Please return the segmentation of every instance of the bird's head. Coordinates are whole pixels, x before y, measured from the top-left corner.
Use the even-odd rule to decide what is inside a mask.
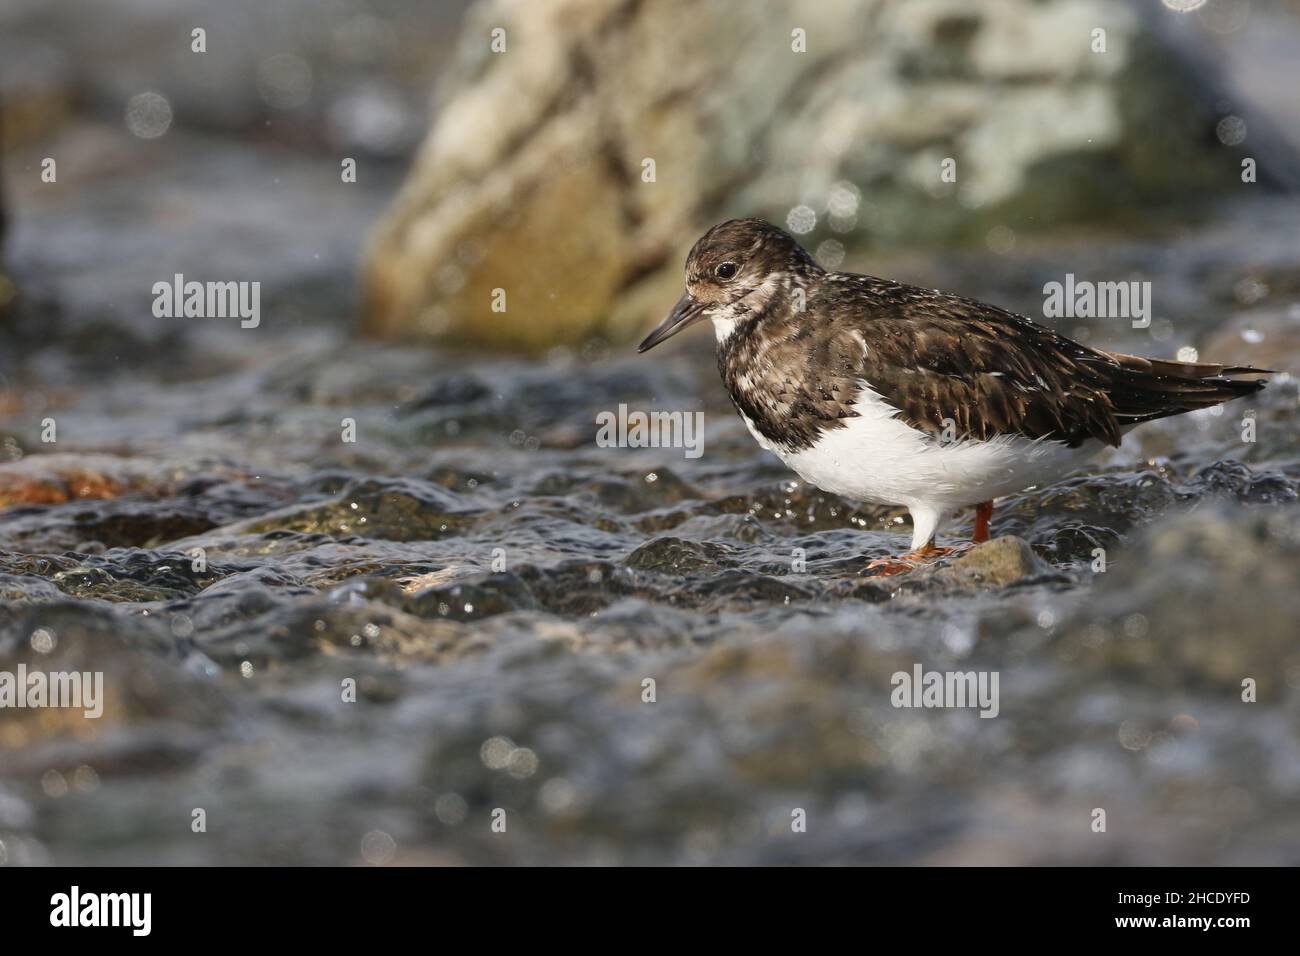
[[[657,326],[638,347],[638,352],[644,352],[704,318],[711,318],[716,322],[734,323],[738,317],[760,305],[755,299],[770,296],[777,283],[787,276],[821,271],[797,242],[784,231],[759,219],[728,220],[713,227],[698,240],[686,258],[686,291],[666,319]]]

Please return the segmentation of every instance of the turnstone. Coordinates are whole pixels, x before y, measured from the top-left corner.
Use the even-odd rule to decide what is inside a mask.
[[[814,486],[859,502],[905,506],[913,519],[910,553],[871,564],[882,573],[895,573],[956,549],[935,546],[936,533],[956,510],[976,505],[973,542],[987,541],[994,499],[1058,479],[1103,445],[1118,446],[1124,432],[1140,423],[1214,405],[1259,391],[1266,381],[1229,376],[1268,373],[1255,368],[1148,358],[1093,349],[1018,315],[979,301],[864,275],[825,271],[787,233],[759,219],[740,219],[715,225],[695,244],[686,261],[686,291],[667,318],[638,346],[642,353],[704,318],[713,320],[719,370],[733,403],[756,440]]]

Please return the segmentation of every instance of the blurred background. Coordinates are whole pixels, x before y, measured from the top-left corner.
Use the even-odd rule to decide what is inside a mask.
[[[1300,6],[1289,0],[952,0],[419,2],[384,0],[7,0],[0,26],[0,666],[104,671],[110,696],[100,721],[53,710],[0,713],[0,863],[915,863],[1295,863],[1300,829],[1300,658],[1292,647],[1300,539],[1295,375],[1300,369]],[[677,300],[685,251],[715,221],[753,214],[784,226],[824,264],[985,298],[1104,348],[1280,369],[1260,399],[1144,427],[1089,475],[1006,501],[993,530],[1025,539],[1029,556],[886,584],[860,577],[863,565],[903,543],[905,513],[838,500],[802,484],[753,444],[721,391],[705,332],[637,358],[630,345]],[[1002,716],[893,710],[888,675],[915,663],[1002,671]],[[705,452],[595,447],[595,415],[620,406],[706,413]],[[1043,319],[1043,285],[1066,277],[1153,284],[1150,328],[1121,319]],[[154,283],[260,282],[261,319],[155,316]],[[1112,813],[1109,837],[1088,827],[1098,805]],[[1240,701],[1242,678],[1260,682],[1259,703]],[[814,823],[793,835],[794,807]]]

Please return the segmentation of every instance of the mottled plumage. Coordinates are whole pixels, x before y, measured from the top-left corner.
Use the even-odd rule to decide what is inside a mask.
[[[733,220],[714,227],[693,247],[686,264],[687,292],[667,320],[641,344],[643,351],[701,318],[712,318],[718,337],[717,363],[731,398],[755,436],[807,478],[830,490],[908,506],[914,512],[934,512],[933,528],[953,509],[1017,490],[1071,459],[1064,451],[1120,443],[1123,430],[1142,422],[1210,406],[1260,390],[1263,379],[1237,380],[1229,376],[1262,370],[1144,358],[1092,349],[1018,315],[978,301],[864,275],[825,272],[787,233],[759,220]],[[913,469],[919,479],[910,485],[905,475],[847,475],[862,469]],[[963,488],[962,469],[969,469],[969,488]],[[850,429],[860,442],[835,434]]]

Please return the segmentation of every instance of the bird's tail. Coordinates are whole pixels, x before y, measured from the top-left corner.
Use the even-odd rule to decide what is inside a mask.
[[[1260,391],[1268,382],[1262,378],[1237,379],[1233,376],[1275,374],[1271,369],[1150,358],[1107,351],[1106,356],[1118,365],[1111,370],[1107,391],[1114,405],[1116,418],[1122,424],[1133,424],[1213,406]]]

